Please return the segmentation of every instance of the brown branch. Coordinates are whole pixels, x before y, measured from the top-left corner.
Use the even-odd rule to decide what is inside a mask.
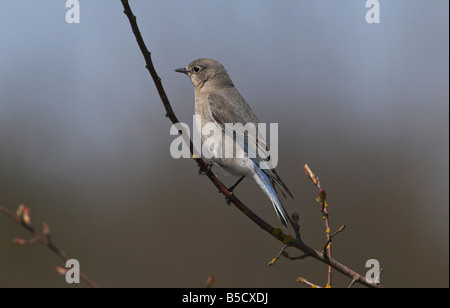
[[[284,245],[281,249],[277,256],[271,260],[268,264],[270,266],[274,265],[277,260],[282,256],[290,260],[297,260],[304,259],[309,256],[307,253],[305,253],[299,256],[295,257],[291,257],[286,250],[286,248],[290,247],[288,245]]]
[[[359,276],[355,276],[355,278],[354,276],[351,282],[348,286],[348,288],[351,288],[358,280],[359,282]]]
[[[324,249],[324,256],[331,259],[332,255],[331,252],[332,236],[330,236],[330,225],[329,220],[328,205],[326,201],[326,192],[321,186],[319,179],[311,170],[307,164],[305,164],[303,169],[307,175],[318,189],[319,192],[316,201],[321,204],[321,208],[322,216],[324,220],[326,236],[326,243]],[[328,268],[327,282],[327,286],[331,288],[332,274],[332,268],[330,265]]]
[[[329,236],[328,237],[327,241],[324,246],[323,250],[324,252],[329,248],[329,244],[331,244],[332,240],[333,237],[342,232],[345,230],[345,225],[342,225],[339,229]]]
[[[297,282],[302,283],[308,285],[312,288],[322,288],[322,287],[313,283],[309,282],[306,278],[302,277],[298,277],[297,280]]]
[[[295,238],[282,232],[281,229],[273,227],[258,216],[246,206],[233,194],[226,187],[210,169],[208,165],[200,157],[193,157],[200,168],[200,171],[205,174],[221,193],[225,195],[230,202],[261,228],[288,247],[294,247],[300,250],[306,255],[310,256],[326,264],[345,275],[351,278],[356,276],[360,276],[359,283],[369,287],[381,287],[377,284],[368,282],[365,278],[360,275],[346,266],[333,259],[328,255],[324,256],[324,254],[310,247],[302,242],[300,238],[299,228],[297,224],[293,222],[290,223],[294,228],[296,234]],[[162,102],[166,111],[166,116],[170,119],[173,124],[180,123],[175,115],[161,82],[161,79],[156,72],[151,58],[151,54],[147,48],[136,22],[136,18],[131,9],[127,0],[121,0],[124,8],[124,13],[128,18],[132,30],[145,61],[147,70],[148,70],[153,80]],[[193,144],[191,139],[190,144],[191,155],[193,153]]]
[[[13,241],[15,243],[23,246],[28,245],[35,243],[39,243],[48,248],[56,254],[64,263],[69,259],[64,252],[59,249],[55,246],[51,240],[50,233],[50,229],[47,223],[43,222],[43,229],[42,234],[36,231],[34,227],[32,226],[28,208],[23,205],[20,205],[16,213],[13,212],[1,206],[0,207],[0,213],[4,214],[13,220],[18,224],[24,227],[27,231],[33,235],[33,238],[29,240],[25,240],[20,238],[14,238]],[[80,271],[80,279],[83,281],[89,286],[93,288],[100,288],[100,286],[87,276],[87,275]],[[56,267],[56,270],[61,273],[60,267]]]
[[[284,245],[281,249],[276,257],[271,260],[268,264],[270,266],[274,265],[277,260],[282,256],[280,255],[285,255],[285,250],[288,246],[289,245]]]

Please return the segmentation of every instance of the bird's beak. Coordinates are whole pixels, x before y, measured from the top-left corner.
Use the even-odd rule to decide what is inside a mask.
[[[188,71],[184,68],[177,68],[179,69],[175,69],[175,72],[187,74]]]

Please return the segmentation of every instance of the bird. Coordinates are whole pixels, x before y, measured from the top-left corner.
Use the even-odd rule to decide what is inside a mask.
[[[200,58],[189,63],[186,67],[175,69],[176,72],[186,74],[190,79],[194,87],[195,95],[195,104],[196,126],[203,142],[207,139],[202,133],[202,129],[208,124],[212,123],[220,132],[220,136],[214,135],[219,146],[213,148],[214,155],[209,154],[211,164],[220,166],[229,174],[240,177],[235,184],[228,189],[231,193],[245,177],[253,179],[263,192],[269,198],[280,221],[286,229],[289,221],[289,217],[278,196],[277,187],[286,198],[285,192],[293,198],[291,193],[274,168],[261,168],[262,163],[270,162],[270,154],[264,138],[260,132],[253,134],[243,130],[241,126],[233,126],[236,131],[230,130],[229,124],[241,123],[243,126],[249,123],[257,126],[260,122],[246,101],[235,87],[228,73],[222,64],[215,60],[206,58]],[[233,157],[221,155],[222,147],[227,141],[232,143],[236,152]]]

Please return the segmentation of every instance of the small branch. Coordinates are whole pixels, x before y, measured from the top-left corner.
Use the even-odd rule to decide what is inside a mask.
[[[355,276],[355,278],[354,276],[351,282],[348,287],[349,288],[350,288],[359,280],[359,276]]]
[[[323,251],[324,253],[328,248],[329,250],[329,245],[331,244],[332,240],[333,237],[342,232],[345,230],[345,225],[342,225],[339,229],[329,236],[327,241],[324,246]]]
[[[351,278],[358,274],[344,265],[331,258],[331,251],[326,257],[320,252],[310,247],[301,241],[300,236],[299,226],[297,222],[290,222],[294,229],[296,237],[294,238],[290,235],[284,234],[281,229],[273,227],[253,212],[241,201],[233,194],[226,187],[210,169],[208,164],[204,162],[202,158],[192,156],[199,167],[201,172],[205,174],[221,193],[226,196],[228,201],[231,203],[262,229],[284,244],[289,247],[294,247],[303,252],[303,257],[310,256],[328,265],[338,271]],[[174,125],[180,122],[175,115],[162,85],[161,80],[156,72],[151,58],[151,54],[148,50],[143,39],[137,24],[136,18],[131,9],[127,0],[120,0],[124,8],[124,13],[127,17],[130,23],[131,28],[146,63],[146,68],[149,72],[153,80],[160,97],[163,105],[166,111],[166,115]],[[380,285],[374,284],[369,282],[362,277],[358,282],[369,287],[381,287]],[[190,147],[191,155],[194,155],[192,139],[190,142]]]
[[[211,288],[216,281],[214,276],[213,275],[209,275],[211,276],[208,276],[205,282],[205,287],[207,288]]]
[[[309,282],[306,278],[302,277],[299,277],[297,280],[297,282],[302,283],[308,285],[312,288],[322,288],[322,287],[313,283]]]
[[[322,216],[324,220],[326,236],[327,241],[324,249],[324,253],[325,257],[331,259],[332,255],[331,252],[331,248],[332,236],[330,236],[330,225],[329,220],[328,205],[326,199],[326,192],[321,186],[319,179],[311,170],[307,164],[304,165],[304,170],[307,175],[318,189],[319,192],[316,200],[321,206],[321,210]],[[327,282],[327,286],[331,287],[332,269],[331,265],[328,268]]]
[[[291,218],[290,223],[294,231],[296,238],[297,241],[300,245],[302,242],[300,232],[300,228],[299,221],[300,217],[298,213],[296,212],[295,211],[292,215],[292,220]]]
[[[286,245],[284,246],[283,246],[277,256],[271,260],[268,264],[270,266],[274,265],[277,260],[282,256],[290,260],[299,260],[304,259],[309,256],[307,253],[305,253],[296,257],[291,257],[285,250],[290,246]]]
[[[284,251],[283,256],[286,258],[290,260],[302,260],[309,256],[309,254],[305,253],[296,257],[291,257],[286,251],[285,253]]]
[[[47,223],[43,222],[43,230],[41,234],[35,230],[31,223],[30,212],[29,208],[25,207],[24,205],[20,205],[16,213],[13,212],[1,206],[0,207],[0,213],[4,214],[26,229],[30,233],[32,234],[33,238],[29,240],[25,240],[20,238],[14,238],[13,241],[16,244],[24,246],[26,245],[30,245],[34,243],[39,243],[48,248],[56,254],[64,263],[69,259],[64,252],[59,249],[55,246],[51,240],[50,235],[50,229]],[[93,288],[97,288],[101,287],[86,275],[80,271],[80,279],[84,281],[87,285]]]
[[[378,274],[375,278],[375,282],[380,281],[380,277],[384,270],[385,269],[381,268]]]
[[[271,260],[268,264],[268,266],[270,266],[274,265],[277,260],[284,254],[285,250],[288,246],[289,245],[284,245],[281,249],[277,256]]]

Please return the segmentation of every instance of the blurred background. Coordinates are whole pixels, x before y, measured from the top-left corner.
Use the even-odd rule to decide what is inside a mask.
[[[209,57],[224,63],[236,86],[262,121],[279,123],[279,173],[296,198],[284,202],[286,209],[300,213],[303,240],[320,251],[326,239],[315,188],[301,169],[306,162],[318,176],[327,192],[332,230],[345,223],[348,229],[333,240],[333,258],[364,274],[367,259],[377,259],[384,271],[380,280],[385,287],[449,287],[449,2],[444,0],[421,1],[417,0],[380,1],[380,24],[367,24],[365,1],[237,1],[129,1],[177,117],[191,126],[194,107],[194,89],[186,76],[173,72],[196,58]],[[50,0],[35,2],[17,0],[7,4],[0,12],[0,205],[14,210],[22,203],[30,208],[32,222],[38,229],[44,220],[49,224],[55,244],[82,264],[80,269],[104,287],[203,287],[208,276],[215,276],[215,287],[296,287],[299,275],[324,286],[328,267],[314,260],[292,261],[282,258],[271,268],[266,264],[278,254],[281,244],[256,226],[234,207],[229,207],[207,178],[198,176],[196,164],[188,159],[174,160],[169,153],[171,123],[167,118],[119,0],[80,1],[80,24],[67,24],[65,1]],[[28,232],[0,213],[0,287],[72,287],[53,268],[65,265],[50,251],[39,245],[24,247],[12,244],[12,237],[30,238]],[[234,193],[267,222],[281,227],[270,203],[253,182],[245,180]],[[351,280],[336,272],[333,285],[346,287]],[[222,181],[230,185],[237,179],[218,172]]]

